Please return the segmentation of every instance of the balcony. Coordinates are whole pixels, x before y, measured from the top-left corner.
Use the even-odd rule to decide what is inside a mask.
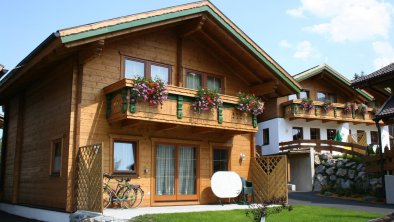
[[[145,121],[197,127],[228,130],[240,133],[257,132],[257,118],[249,114],[237,111],[235,107],[238,103],[238,97],[226,95],[220,95],[224,105],[220,108],[209,111],[196,112],[192,110],[192,103],[198,91],[190,89],[169,85],[167,88],[169,93],[168,98],[162,106],[152,106],[143,101],[135,103],[131,103],[129,97],[133,82],[131,79],[124,79],[104,88],[103,90],[106,97],[106,114],[107,120],[111,123],[121,122],[126,123],[134,121]]]
[[[332,103],[332,109],[330,109],[326,112],[324,111],[323,106],[324,102],[317,101],[313,101],[314,109],[310,110],[305,110],[300,107],[302,100],[298,99],[299,100],[291,100],[281,104],[284,109],[284,116],[290,120],[299,119],[304,119],[307,121],[320,120],[324,122],[335,121],[340,123],[347,122],[355,124],[359,124],[363,123],[367,124],[375,124],[373,120],[374,116],[373,108],[367,108],[367,114],[363,115],[356,112],[347,112],[344,110],[345,104],[339,103]]]

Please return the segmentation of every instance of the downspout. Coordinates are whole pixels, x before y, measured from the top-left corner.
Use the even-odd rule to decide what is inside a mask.
[[[382,184],[383,194],[385,197],[385,180],[384,163],[385,160],[384,159],[382,143],[381,136],[381,127],[379,123],[379,119],[374,119],[376,126],[378,130],[378,139],[379,143],[380,159],[380,166],[381,178]]]
[[[4,199],[5,171],[6,169],[5,164],[6,160],[8,135],[9,115],[9,103],[3,105],[4,117],[3,134],[2,138],[1,157],[1,163],[0,190],[1,195],[0,200],[3,201]]]

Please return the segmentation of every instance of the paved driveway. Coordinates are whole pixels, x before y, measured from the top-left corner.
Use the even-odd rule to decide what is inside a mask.
[[[357,211],[374,212],[385,214],[394,213],[394,205],[389,205],[373,203],[362,202],[358,201],[338,199],[339,198],[324,197],[318,196],[312,192],[289,192],[289,204],[294,205],[309,205],[327,207],[332,207]]]

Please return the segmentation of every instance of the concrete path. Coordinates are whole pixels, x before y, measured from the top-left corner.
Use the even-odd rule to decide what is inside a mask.
[[[0,211],[0,221],[3,222],[37,222],[39,221],[35,220],[25,218],[10,214],[6,213],[7,212]]]
[[[339,198],[325,197],[318,196],[312,192],[289,192],[289,204],[294,205],[309,205],[327,207],[332,207],[351,210],[358,211],[373,212],[385,214],[394,213],[394,205],[388,205],[375,203],[371,203],[358,201],[338,199]]]
[[[121,219],[129,219],[140,215],[147,214],[173,213],[193,212],[212,211],[234,210],[235,209],[248,209],[249,205],[226,204],[222,205],[202,205],[180,206],[176,206],[154,207],[147,207],[132,209],[105,209],[103,215],[106,216],[113,217]]]

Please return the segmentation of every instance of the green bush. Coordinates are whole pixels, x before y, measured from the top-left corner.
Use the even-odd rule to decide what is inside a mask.
[[[133,218],[128,221],[132,222],[157,222],[156,218],[153,216],[148,214],[146,215],[141,215]]]

